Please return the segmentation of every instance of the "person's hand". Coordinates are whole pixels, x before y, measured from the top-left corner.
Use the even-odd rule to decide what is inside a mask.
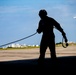
[[[38,29],[35,31],[40,34],[42,32]]]
[[[68,46],[68,44],[69,46],[68,41],[66,37],[65,40],[66,46]]]
[[[66,48],[69,44],[68,43],[68,40],[65,33],[62,33],[63,36],[66,44]]]
[[[68,46],[69,45],[66,41],[66,46]]]

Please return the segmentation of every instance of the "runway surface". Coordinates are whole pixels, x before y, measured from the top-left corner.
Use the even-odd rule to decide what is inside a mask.
[[[42,74],[40,73],[46,74],[47,74],[47,75],[52,73],[55,74],[59,74],[63,73],[61,74],[67,74],[65,73],[70,74],[72,73],[76,74],[76,46],[70,46],[66,48],[60,47],[56,47],[56,50],[57,60],[53,60],[51,59],[49,49],[47,49],[45,59],[44,64],[38,64],[39,50],[39,48],[31,49],[26,49],[28,50],[24,49],[20,50],[21,49],[17,50],[0,50],[0,71],[5,71],[1,73],[5,73],[6,70],[6,74],[9,74],[11,72],[15,74],[16,73],[21,73],[21,75],[22,75],[22,73],[26,74],[24,75],[33,74],[31,75],[36,74],[34,75],[38,74]]]

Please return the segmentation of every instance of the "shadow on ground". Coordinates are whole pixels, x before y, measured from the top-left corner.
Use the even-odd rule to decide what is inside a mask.
[[[52,61],[52,59],[50,58],[46,58],[44,62],[44,64],[40,65],[38,65],[38,61],[37,60],[39,59],[35,59],[21,60],[10,61],[4,62],[0,62],[0,69],[4,71],[5,71],[6,69],[7,73],[11,71],[13,74],[14,72],[18,73],[16,72],[21,73],[19,72],[23,73],[27,74],[25,73],[30,74],[34,74],[32,73],[37,74],[45,73],[43,74],[48,73],[48,74],[51,73],[55,74],[53,73],[57,74],[62,73],[60,74],[66,73],[66,72],[70,74],[70,73],[74,73],[75,75],[76,69],[76,56],[67,56],[65,57],[58,57],[56,61]]]

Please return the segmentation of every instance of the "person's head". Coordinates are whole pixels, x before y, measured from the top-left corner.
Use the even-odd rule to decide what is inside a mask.
[[[43,9],[39,11],[39,15],[41,19],[44,19],[47,15],[47,11]]]

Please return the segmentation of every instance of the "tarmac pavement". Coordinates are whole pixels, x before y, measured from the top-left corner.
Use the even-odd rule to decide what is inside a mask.
[[[47,49],[44,63],[42,64],[38,64],[39,50],[39,48],[31,49],[29,49],[25,50],[27,49],[22,50],[24,49],[20,50],[21,49],[17,50],[0,50],[0,69],[1,69],[0,71],[6,71],[6,75],[7,74],[10,74],[11,71],[13,75],[14,72],[14,74],[18,73],[16,74],[20,73],[19,74],[21,73],[21,75],[23,74],[27,75],[30,74],[34,75],[33,74],[37,75],[35,74],[47,74],[47,75],[52,73],[55,74],[67,74],[65,73],[70,74],[72,73],[72,74],[73,75],[74,72],[75,75],[76,73],[76,46],[69,46],[66,48],[60,47],[56,47],[56,50],[57,60],[53,60],[51,59],[49,49]],[[5,72],[1,72],[4,73],[5,73]]]

